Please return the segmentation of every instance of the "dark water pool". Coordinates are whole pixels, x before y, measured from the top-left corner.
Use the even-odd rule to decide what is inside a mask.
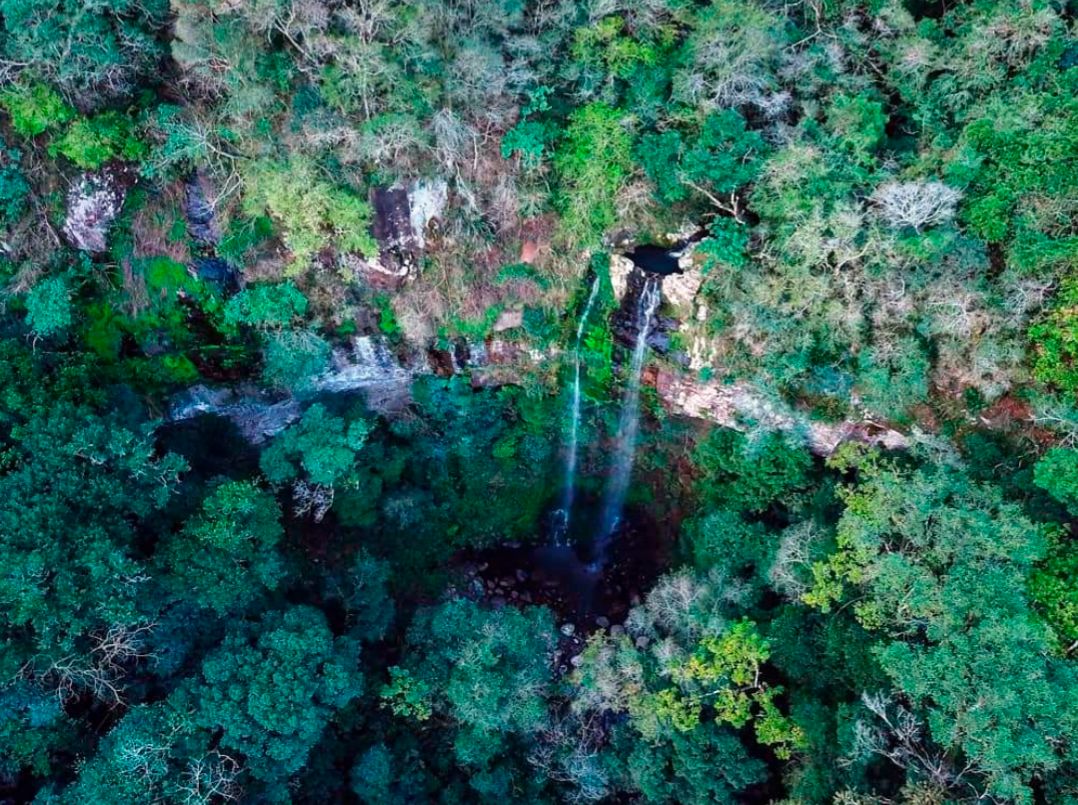
[[[637,267],[647,272],[662,275],[681,273],[678,263],[678,256],[680,252],[680,246],[672,250],[656,245],[646,244],[637,247],[626,255]]]

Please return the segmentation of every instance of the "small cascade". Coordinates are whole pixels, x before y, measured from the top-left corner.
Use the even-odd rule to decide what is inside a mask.
[[[317,391],[338,393],[383,386],[407,386],[414,375],[392,352],[384,339],[370,336],[356,336],[352,341],[349,349],[334,350],[332,368],[320,377],[315,379],[312,384]]]
[[[620,417],[614,452],[614,461],[609,482],[603,498],[591,569],[598,572],[605,563],[607,550],[611,539],[620,521],[632,474],[639,423],[639,404],[641,380],[644,359],[655,313],[661,301],[661,278],[649,276],[640,295],[636,319],[637,331],[629,369],[628,383]]]
[[[598,294],[600,279],[597,274],[593,280],[587,302],[577,327],[574,351],[574,375],[571,394],[570,425],[567,456],[561,508],[555,514],[554,533],[555,544],[563,545],[567,540],[575,494],[575,487],[578,458],[579,427],[581,408],[581,350],[582,340],[588,318]]]

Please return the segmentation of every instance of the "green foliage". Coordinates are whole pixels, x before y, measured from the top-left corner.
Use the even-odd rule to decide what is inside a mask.
[[[827,112],[827,128],[836,139],[838,148],[847,155],[859,161],[871,159],[872,155],[883,142],[887,119],[882,103],[866,94],[852,95],[839,95],[833,100]]]
[[[536,88],[530,93],[528,102],[522,106],[519,120],[515,126],[505,133],[501,142],[501,154],[503,158],[508,159],[515,154],[519,155],[522,163],[526,169],[536,169],[560,134],[559,128],[553,122],[543,119],[527,119],[538,113],[544,113],[550,110],[548,99],[551,89],[545,86]]]
[[[488,746],[486,750],[470,744],[466,752],[482,765],[487,752],[497,752],[500,734],[512,732],[531,733],[541,728],[548,718],[545,696],[549,695],[550,677],[549,655],[554,645],[554,627],[549,611],[539,608],[490,610],[464,599],[453,599],[439,606],[418,611],[408,635],[409,646],[403,666],[392,674],[393,680],[382,693],[395,707],[413,717],[426,718],[433,711],[449,716],[476,741]],[[458,744],[458,754],[465,747]]]
[[[1033,325],[1028,332],[1034,353],[1033,371],[1038,380],[1061,390],[1072,396],[1078,395],[1078,368],[1075,363],[1078,358],[1078,288],[1078,281],[1067,277],[1057,294],[1050,309],[1040,322]]]
[[[259,163],[247,174],[245,201],[248,214],[270,214],[282,224],[284,241],[292,256],[288,270],[291,275],[299,275],[308,268],[313,258],[328,244],[346,252],[356,252],[369,257],[377,254],[377,245],[370,233],[371,209],[367,202],[351,191],[334,185],[320,176],[312,162],[297,158],[285,163]]]
[[[900,420],[906,417],[911,407],[926,400],[928,396],[929,361],[919,341],[913,337],[898,338],[895,343],[867,349],[859,356],[857,386],[866,407],[886,417]]]
[[[86,107],[132,95],[137,79],[151,72],[163,51],[156,34],[166,26],[169,7],[165,0],[115,0],[106,4],[85,3],[80,0],[4,0],[0,5],[4,33],[3,50],[5,59],[38,74]]]
[[[745,227],[730,218],[715,218],[709,226],[709,235],[700,244],[696,252],[703,255],[704,261],[701,271],[706,274],[732,269],[737,270],[745,267],[748,262],[747,248],[748,244],[748,234]]]
[[[717,510],[685,523],[682,535],[694,565],[703,572],[718,567],[736,576],[747,569],[765,567],[770,553],[769,543],[771,539],[761,524],[748,522],[737,511]]]
[[[36,334],[46,337],[56,335],[68,329],[72,323],[73,311],[70,291],[64,278],[56,275],[39,281],[27,294],[25,301],[27,310],[26,323]]]
[[[389,668],[390,681],[382,687],[380,694],[383,701],[396,716],[423,721],[428,720],[433,713],[431,702],[432,690],[431,686],[421,679],[416,678],[405,668],[394,666]]]
[[[349,421],[332,414],[319,402],[307,408],[300,420],[274,439],[260,456],[260,466],[267,479],[273,484],[284,484],[300,479],[305,479],[316,485],[330,487],[344,480],[355,467],[358,452],[364,447],[372,424],[364,418],[355,418]]]
[[[1073,538],[1069,538],[1060,531],[1056,531],[1052,534],[1045,560],[1031,573],[1029,581],[1029,591],[1035,606],[1057,635],[1061,649],[1072,653],[1078,638],[1078,545]]]
[[[66,157],[81,168],[95,170],[111,160],[118,159],[137,161],[146,155],[146,147],[137,136],[132,119],[115,112],[107,112],[88,118],[77,118],[67,129],[64,134],[50,145],[51,150]]]
[[[301,390],[307,387],[327,369],[330,352],[329,344],[317,334],[308,330],[283,330],[269,335],[265,351],[265,364],[262,376],[268,385],[286,389]]]
[[[694,459],[702,474],[700,486],[705,499],[712,505],[752,512],[762,512],[775,502],[790,503],[790,495],[807,485],[812,464],[810,455],[804,447],[792,447],[780,434],[768,433],[754,443],[736,431],[716,428],[698,445]]]
[[[995,795],[1028,800],[1031,779],[1062,764],[1057,737],[1074,729],[1074,715],[1056,706],[1061,694],[1078,684],[1074,670],[1048,657],[1048,630],[1033,617],[1023,593],[1024,579],[1045,550],[1045,530],[1026,519],[1015,505],[1002,502],[997,490],[972,484],[955,471],[903,473],[886,467],[869,473],[862,483],[845,494],[846,509],[838,525],[836,554],[813,567],[817,582],[805,601],[826,610],[839,601],[849,605],[860,624],[881,634],[874,651],[894,686],[923,713],[933,739],[949,752],[961,752]]]
[[[689,196],[689,190],[681,179],[679,166],[684,149],[682,138],[677,130],[670,129],[660,132],[648,132],[642,135],[634,153],[635,158],[655,186],[658,198],[667,203],[682,201]]]
[[[264,615],[260,622],[239,625],[202,664],[201,678],[195,689],[200,704],[193,720],[205,729],[221,731],[221,747],[240,753],[253,777],[279,787],[275,799],[284,795],[287,778],[301,769],[335,711],[360,695],[363,679],[357,670],[358,646],[353,639],[333,636],[322,612],[310,606],[298,606]]]
[[[81,656],[88,635],[115,625],[128,626],[153,617],[153,603],[130,580],[144,575],[137,542],[137,526],[166,504],[185,465],[177,456],[159,453],[150,439],[82,406],[65,401],[55,383],[42,383],[40,392],[60,396],[46,405],[26,399],[26,411],[8,411],[9,435],[5,438],[4,471],[0,478],[0,562],[9,571],[0,577],[0,599],[6,602],[2,627],[5,647],[0,653],[0,667],[17,667],[37,656],[28,669],[40,663],[45,685],[63,682],[49,676],[49,663],[69,654]],[[108,697],[108,690],[90,691]],[[35,376],[26,371],[24,383]],[[80,539],[70,539],[75,530]]]
[[[753,181],[759,171],[761,157],[765,155],[767,150],[763,139],[758,133],[747,130],[745,119],[736,111],[725,110],[708,115],[704,120],[698,135],[685,152],[681,166],[686,181],[706,188],[717,195],[726,195]]]
[[[966,214],[967,220],[978,235],[991,243],[1015,239],[1016,253],[1027,271],[1048,265],[1071,262],[1078,253],[1078,241],[1073,226],[1063,222],[1066,199],[1073,198],[1077,184],[1075,168],[1078,164],[1078,125],[1073,92],[1023,99],[1022,110],[1003,104],[993,104],[984,116],[970,123],[963,133],[965,148],[951,170],[971,183],[971,196]],[[1046,248],[1046,243],[1033,253],[1024,245],[1032,242],[1036,235],[1055,241],[1056,248]]]
[[[26,211],[30,187],[21,169],[19,150],[7,148],[3,138],[0,138],[0,224],[9,229],[13,228]]]
[[[212,609],[222,615],[243,611],[262,595],[277,588],[287,572],[276,548],[284,534],[280,521],[281,512],[275,498],[248,481],[228,481],[218,486],[203,502],[201,512],[189,521],[180,533],[167,540],[160,548],[158,556],[177,597],[187,597],[198,606]]]
[[[23,137],[34,137],[61,126],[69,121],[75,113],[51,87],[44,83],[14,84],[0,95],[0,102],[10,115],[12,128]]]
[[[615,197],[631,171],[631,154],[632,138],[625,126],[626,120],[623,112],[606,104],[595,102],[579,108],[571,116],[568,128],[555,156],[555,164],[562,181],[562,227],[568,237],[577,243],[595,244],[604,232],[616,223]]]
[[[1065,506],[1072,515],[1078,515],[1078,449],[1057,447],[1047,451],[1034,467],[1034,484],[1047,492],[1056,500]]]
[[[307,310],[308,301],[301,291],[290,281],[273,284],[259,284],[246,288],[235,295],[224,305],[223,319],[226,326],[235,327],[241,324],[264,328],[275,328],[284,327],[303,317]]]

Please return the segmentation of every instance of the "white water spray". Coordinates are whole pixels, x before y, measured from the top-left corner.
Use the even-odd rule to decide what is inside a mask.
[[[587,302],[577,327],[574,354],[574,376],[571,395],[570,428],[561,508],[555,513],[554,536],[555,544],[562,545],[567,541],[575,492],[576,474],[578,462],[578,449],[581,400],[581,345],[586,323],[597,296],[600,282],[600,278],[597,274],[593,280]]]
[[[658,278],[650,277],[646,280],[639,299],[637,318],[637,334],[630,365],[628,382],[619,422],[614,461],[609,483],[603,498],[597,536],[594,549],[593,570],[600,570],[606,559],[606,553],[610,540],[620,521],[632,474],[639,423],[639,402],[642,371],[648,338],[651,332],[652,320],[661,300],[661,283]]]

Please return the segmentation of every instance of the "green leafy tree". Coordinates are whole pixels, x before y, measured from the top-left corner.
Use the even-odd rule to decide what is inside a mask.
[[[330,487],[345,478],[355,467],[357,455],[366,442],[372,426],[368,420],[360,418],[349,421],[331,414],[320,402],[308,407],[299,421],[273,440],[261,455],[260,466],[267,479],[274,484],[288,483],[302,478],[318,485]]]
[[[193,721],[205,729],[220,731],[222,749],[239,754],[251,775],[266,784],[270,800],[285,799],[287,779],[303,767],[330,720],[340,709],[360,695],[363,681],[358,668],[358,643],[347,637],[334,637],[321,611],[309,606],[298,606],[264,615],[260,621],[238,625],[203,662],[199,681],[192,689],[198,705]]]
[[[627,178],[632,167],[631,156],[632,137],[626,126],[625,114],[619,110],[598,101],[579,108],[572,115],[564,138],[555,155],[555,164],[562,181],[563,228],[572,240],[579,243],[595,243],[616,221],[615,197]]]
[[[277,589],[287,574],[287,566],[277,547],[283,535],[280,509],[274,497],[249,481],[226,481],[215,488],[203,502],[201,512],[189,521],[181,532],[165,541],[157,555],[176,598],[188,598],[198,606],[212,609],[223,616],[242,611],[267,592]]]
[[[67,129],[62,136],[52,142],[50,148],[53,152],[61,154],[81,168],[95,170],[114,158],[137,162],[146,155],[147,149],[137,136],[132,119],[115,112],[106,112],[89,118],[77,118]]]
[[[0,6],[4,34],[2,47],[5,59],[33,70],[86,108],[133,95],[138,80],[147,77],[162,53],[162,46],[156,35],[166,27],[169,7],[165,0],[142,2],[123,0],[102,4],[73,0],[5,0]]]
[[[1078,283],[1075,279],[1069,278],[1064,281],[1051,306],[1040,321],[1030,328],[1029,336],[1034,356],[1033,372],[1037,379],[1073,396],[1078,394],[1078,349],[1075,345],[1078,341]]]
[[[344,252],[356,252],[369,257],[377,254],[378,248],[370,232],[371,208],[366,201],[351,191],[328,182],[317,171],[311,162],[297,158],[283,164],[261,163],[247,173],[245,199],[248,212],[252,214],[269,214],[282,224],[284,242],[292,256],[288,271],[297,276],[305,271],[316,254],[330,244]]]
[[[223,310],[225,326],[233,327],[242,324],[263,328],[283,328],[303,317],[307,311],[308,301],[302,292],[289,280],[281,283],[256,285],[243,289],[228,300]]]
[[[1028,520],[1014,504],[1003,503],[997,490],[973,484],[957,472],[945,470],[905,472],[882,466],[845,494],[846,510],[838,524],[836,554],[815,566],[816,586],[803,598],[826,611],[837,603],[847,604],[860,624],[880,635],[874,650],[881,667],[929,730],[929,736],[947,756],[963,756],[986,791],[1006,799],[1029,800],[1032,780],[1059,767],[1068,756],[1059,737],[1075,730],[1075,714],[1059,706],[1064,691],[1074,691],[1078,681],[1074,668],[1049,656],[1048,629],[1033,616],[1024,593],[1024,580],[1045,549],[1045,531]]]
[[[27,294],[25,301],[27,310],[26,323],[34,333],[46,337],[60,334],[71,326],[73,314],[70,291],[64,277],[52,276],[38,282]]]
[[[73,117],[75,113],[51,87],[43,83],[15,84],[0,95],[0,102],[10,115],[12,128],[23,137],[34,137],[63,125]]]
[[[491,610],[464,599],[453,599],[440,606],[418,611],[409,632],[407,649],[401,667],[393,673],[393,682],[383,690],[383,697],[402,713],[421,718],[432,712],[448,716],[459,726],[455,749],[462,762],[481,767],[502,750],[508,733],[533,734],[547,724],[547,697],[552,693],[549,658],[554,645],[554,628],[550,612],[541,608]]]
[[[789,503],[789,496],[808,484],[812,461],[807,449],[790,445],[782,435],[769,432],[754,443],[736,431],[716,428],[696,447],[695,462],[703,474],[701,487],[707,500],[715,505],[753,512],[761,512],[777,501]]]

